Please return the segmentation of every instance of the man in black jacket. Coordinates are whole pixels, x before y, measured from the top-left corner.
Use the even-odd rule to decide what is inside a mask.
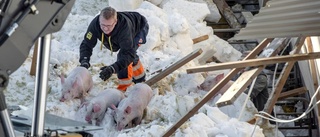
[[[119,80],[118,89],[124,91],[130,86],[132,82],[137,83],[145,81],[145,74],[143,66],[139,59],[136,51],[140,45],[146,43],[146,37],[148,33],[149,27],[146,18],[137,12],[117,12],[114,8],[110,7],[106,7],[92,20],[84,36],[84,40],[82,42],[80,46],[80,57],[79,61],[83,67],[87,68],[91,67],[89,62],[94,47],[99,39],[103,45],[112,52],[118,52],[117,61],[109,66],[105,66],[101,68],[100,77],[104,81],[110,78],[112,74],[116,73]]]

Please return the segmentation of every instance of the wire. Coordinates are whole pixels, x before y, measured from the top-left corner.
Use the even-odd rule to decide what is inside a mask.
[[[257,77],[256,76],[251,85],[248,93],[245,101],[243,106],[242,107],[241,111],[238,118],[239,122],[240,120],[245,108],[248,101],[252,92],[252,90],[256,81]]]
[[[275,67],[275,70],[273,74],[272,81],[272,91],[274,91],[274,87],[275,83],[274,84],[275,80],[276,74],[279,63],[277,63]],[[281,56],[285,50],[289,45],[292,40],[291,38],[284,48],[280,54]],[[255,131],[257,124],[260,119],[256,120],[254,128],[251,134],[251,137],[253,137],[253,135]],[[278,129],[278,123],[276,123],[276,129]],[[276,132],[276,136],[277,134],[279,132]],[[274,113],[276,116],[275,110]],[[250,92],[249,96],[251,94]]]
[[[300,119],[307,115],[315,106],[320,103],[320,101],[317,101],[315,105],[312,105],[312,103],[315,97],[318,93],[320,88],[320,85],[317,89],[317,90],[314,95],[313,95],[311,99],[308,107],[307,110],[298,117],[290,120],[285,120],[274,117],[267,113],[263,111],[258,112],[265,115],[267,115],[265,116],[258,114],[255,114],[255,116],[259,117],[272,121],[276,122],[287,123],[295,121]],[[268,116],[267,118],[266,116]]]
[[[275,81],[276,74],[279,64],[280,63],[277,63],[275,69],[274,74],[273,72],[272,85],[272,90],[273,92],[275,90],[274,85],[275,87],[275,83],[276,79]],[[280,54],[281,55],[283,55],[284,52],[288,47],[289,46],[292,39],[290,39],[290,40],[286,45],[286,46],[282,51]],[[276,118],[277,117],[276,114],[277,116],[275,109],[275,107],[273,107],[273,111]],[[278,122],[276,122],[276,127],[274,128],[278,129]],[[276,131],[275,136],[278,136],[278,132],[277,133]]]

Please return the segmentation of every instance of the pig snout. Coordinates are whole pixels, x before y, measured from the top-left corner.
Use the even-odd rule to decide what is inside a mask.
[[[207,91],[213,87],[215,85],[211,84],[213,85],[209,85],[212,83],[209,84],[208,82],[203,82],[205,83],[199,84],[201,85],[196,87],[200,90],[202,90]]]
[[[120,131],[125,127],[121,124],[117,124],[117,128],[119,132]]]
[[[69,99],[69,95],[68,97],[67,93],[63,93],[63,94],[60,99],[61,102],[63,102]]]
[[[60,102],[64,102],[66,100],[63,98],[64,97],[60,98]]]
[[[61,97],[60,101],[63,102],[69,100],[73,99],[72,98],[72,96],[70,92],[64,92]]]
[[[91,116],[89,115],[88,114],[85,118],[86,121],[89,122],[91,121]]]
[[[196,87],[200,90],[204,90],[204,87],[202,83],[201,85]]]

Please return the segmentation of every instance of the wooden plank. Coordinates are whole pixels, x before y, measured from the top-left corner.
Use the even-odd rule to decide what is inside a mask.
[[[246,88],[251,82],[252,84],[253,79],[262,71],[265,66],[266,65],[261,65],[261,67],[253,69],[247,72],[242,74],[226,92],[222,96],[216,103],[217,106],[219,107],[232,104],[237,98]],[[270,44],[259,56],[260,58],[264,58],[272,56],[274,56],[280,52],[287,43],[290,40],[286,39],[277,39],[271,43]],[[244,61],[246,59],[245,57]]]
[[[319,84],[318,78],[317,77],[319,72],[317,72],[317,68],[316,65],[315,60],[309,60],[310,71],[313,82],[314,90],[316,90],[318,88]],[[306,43],[307,51],[308,53],[313,52],[314,52],[313,45],[310,37],[307,37],[306,39]],[[320,120],[320,105],[317,105],[318,111],[316,114],[318,121]],[[319,92],[316,96],[316,102],[320,100],[320,94]],[[310,94],[311,96],[315,94]],[[320,128],[319,126],[318,128]]]
[[[298,88],[288,91],[280,93],[279,98],[278,96],[278,100],[280,100],[285,99],[285,98],[294,96],[306,93],[307,92],[307,88],[305,87],[301,87],[299,88]]]
[[[272,57],[264,58],[252,59],[240,61],[237,61],[222,63],[211,65],[189,68],[187,69],[187,73],[203,72],[210,71],[220,70],[234,68],[241,68],[248,67],[265,65],[272,64],[288,62],[288,61],[293,62],[297,61],[313,59],[320,58],[320,52],[314,52],[312,53],[298,54],[282,56]]]
[[[309,60],[310,68],[311,75],[314,83],[313,83],[315,88],[316,90],[318,86],[318,82],[316,69],[315,60]],[[307,52],[309,53],[311,53],[315,50],[313,50],[313,46],[311,40],[311,38],[309,37],[306,38]],[[320,96],[318,96],[318,101],[320,98]],[[319,110],[320,109],[320,105],[318,105]]]
[[[263,70],[265,66],[261,66],[261,67],[256,68],[243,72],[240,76],[233,84],[223,95],[216,103],[217,106],[220,107],[227,105],[233,104],[234,102],[239,96],[248,86],[248,85],[252,83],[253,79],[258,76],[259,73]]]
[[[191,110],[178,121],[167,130],[162,136],[164,137],[168,137],[174,133],[180,126],[192,116],[209,100],[222,88],[225,84],[226,83],[238,73],[241,69],[237,68],[236,69],[232,69],[229,74],[224,77],[221,81],[208,92],[201,101],[196,104]],[[254,58],[257,54],[261,52],[269,43],[269,42],[273,40],[274,39],[264,39],[261,43],[254,48],[245,58],[246,59]]]
[[[198,49],[194,51],[188,55],[181,59],[180,60],[169,67],[167,68],[163,71],[159,73],[155,76],[145,82],[147,84],[150,86],[157,82],[171,73],[187,63],[198,56],[202,53],[202,49]]]
[[[213,1],[216,5],[218,9],[223,16],[226,20],[232,29],[233,28],[241,28],[241,26],[234,14],[232,10],[226,2],[225,0],[213,0]]]
[[[286,82],[292,68],[293,68],[295,61],[290,60],[290,62],[287,62],[281,73],[277,82],[275,86],[275,87],[274,91],[272,91],[265,105],[264,111],[270,114],[273,110],[273,108],[275,104],[279,97],[284,85],[285,85]],[[296,43],[295,48],[292,53],[292,54],[296,54],[299,53],[302,46],[304,42],[305,38],[306,37],[299,37]]]
[[[310,70],[313,81],[313,85],[315,90],[317,89],[319,84],[317,76],[318,76],[315,63],[315,60],[309,60],[309,62]],[[306,39],[306,43],[307,51],[308,53],[313,52],[314,52],[313,45],[310,37],[307,37]],[[317,105],[318,110],[317,117],[319,118],[320,116],[320,105]],[[320,100],[320,94],[319,92],[316,96],[316,100]],[[319,119],[317,120],[319,121]]]
[[[30,71],[30,75],[35,76],[36,72],[37,57],[38,45],[38,39],[34,44],[34,48],[32,60],[31,65]]]
[[[210,37],[208,35],[205,35],[192,39],[193,40],[193,44],[196,44],[203,41],[208,39]]]

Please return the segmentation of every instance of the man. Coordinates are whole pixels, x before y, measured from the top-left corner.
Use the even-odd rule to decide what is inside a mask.
[[[263,111],[264,108],[267,101],[269,97],[268,84],[268,79],[266,74],[262,71],[258,75],[256,81],[254,84],[250,97],[253,103],[257,109],[259,111]],[[248,91],[251,85],[250,84],[245,92],[246,93],[250,92]]]
[[[80,46],[80,57],[79,61],[83,67],[87,68],[91,67],[89,62],[94,47],[99,39],[103,45],[112,52],[118,52],[117,61],[109,66],[105,66],[101,68],[100,77],[104,81],[108,79],[115,73],[117,74],[119,80],[118,89],[124,91],[130,86],[132,82],[137,83],[145,81],[145,74],[143,66],[140,61],[136,51],[140,45],[146,43],[146,37],[148,33],[149,27],[146,18],[137,12],[117,12],[114,8],[110,7],[106,7],[93,19],[88,27],[87,31],[84,36],[84,40],[82,42]]]
[[[259,111],[263,111],[264,108],[266,103],[267,102],[269,97],[268,82],[268,78],[264,71],[261,71],[258,75],[254,84],[252,90],[250,97],[251,100],[257,109]],[[252,69],[251,67],[247,67],[239,72],[239,73],[232,79],[235,80],[245,71]],[[243,60],[243,58],[247,56],[251,51],[244,51],[240,59],[238,60]],[[248,94],[251,84],[250,84],[244,92],[244,93]]]

